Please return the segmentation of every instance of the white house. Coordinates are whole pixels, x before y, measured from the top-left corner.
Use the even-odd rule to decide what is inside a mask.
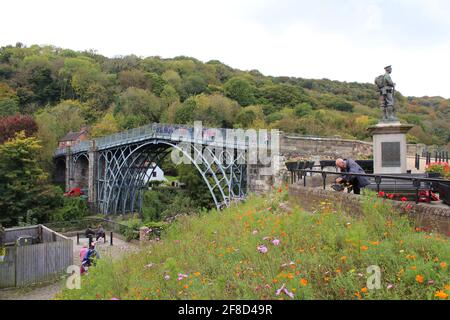
[[[157,163],[152,162],[150,165],[144,178],[144,183],[147,184],[152,181],[167,181],[167,180],[164,176],[164,172],[160,167],[155,164]]]

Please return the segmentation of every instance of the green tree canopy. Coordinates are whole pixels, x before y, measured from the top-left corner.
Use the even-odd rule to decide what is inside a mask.
[[[40,166],[37,159],[41,147],[38,140],[34,137],[27,137],[21,132],[16,135],[16,138],[0,145],[0,222],[5,225],[10,226],[16,225],[20,217],[24,217],[28,210],[32,210],[34,218],[41,222],[47,220],[54,208],[61,204],[61,194],[57,192],[57,188],[50,185],[47,180],[48,176]]]
[[[224,85],[224,92],[226,96],[237,101],[241,106],[247,106],[255,103],[255,89],[251,82],[246,79],[238,77],[234,77],[227,81]]]

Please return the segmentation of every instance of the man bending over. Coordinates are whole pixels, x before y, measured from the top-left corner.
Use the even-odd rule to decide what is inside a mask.
[[[336,183],[341,184],[347,184],[351,185],[353,190],[354,194],[360,194],[360,190],[370,184],[368,178],[363,176],[353,176],[344,174],[343,176],[336,179]],[[340,158],[336,160],[336,166],[340,168],[341,172],[346,173],[358,173],[365,174],[365,172],[354,160],[350,159],[342,159]]]

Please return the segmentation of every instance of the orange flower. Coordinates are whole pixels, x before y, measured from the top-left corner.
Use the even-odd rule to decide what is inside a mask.
[[[338,268],[337,270],[336,268],[336,273],[341,273],[342,271],[342,270]]]
[[[368,292],[368,289],[365,287],[364,286],[361,290],[361,292],[366,293]]]
[[[445,262],[441,262],[440,265],[441,268],[444,269],[447,267],[447,263]]]
[[[358,292],[356,292],[355,295],[360,301],[362,298],[361,294]]]
[[[347,259],[347,257],[345,256],[343,256],[339,259],[341,259],[341,261],[345,263]]]
[[[446,285],[444,286],[445,290],[450,291],[450,285]]]
[[[421,275],[416,275],[415,280],[419,283],[423,283],[424,281],[424,277]]]
[[[416,270],[416,266],[411,266],[410,269],[412,270]]]
[[[361,250],[365,251],[369,249],[367,246],[363,245],[362,247],[361,245]]]
[[[184,289],[188,289],[189,286],[188,285],[184,285],[183,287]]]
[[[301,285],[306,286],[308,283],[308,281],[304,278],[303,277],[300,281]]]
[[[198,277],[198,275],[199,277],[201,273],[199,272],[194,272],[194,275]]]
[[[293,279],[294,277],[295,276],[291,273],[289,273],[288,276],[289,279]]]
[[[378,241],[369,242],[373,245],[379,245],[380,242]]]
[[[435,298],[436,297],[440,299],[448,299],[448,293],[447,295],[444,291],[440,290],[441,291],[437,291],[435,294]]]

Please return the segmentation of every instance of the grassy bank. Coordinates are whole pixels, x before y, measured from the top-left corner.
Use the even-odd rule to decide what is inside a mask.
[[[350,217],[332,211],[328,203],[322,203],[320,212],[306,213],[296,208],[288,208],[285,204],[288,195],[285,190],[280,189],[265,197],[253,197],[243,204],[221,212],[213,211],[180,219],[169,228],[161,241],[146,247],[137,254],[130,253],[126,258],[112,262],[104,259],[83,278],[81,290],[66,290],[58,297],[64,299],[292,299],[446,299],[450,291],[449,270],[450,252],[448,239],[437,235],[424,234],[415,230],[406,217],[397,215],[390,206],[375,198],[368,198],[365,207],[365,218]],[[366,281],[373,273],[367,273],[367,268],[374,265],[380,267],[381,275],[380,289],[370,289]]]

